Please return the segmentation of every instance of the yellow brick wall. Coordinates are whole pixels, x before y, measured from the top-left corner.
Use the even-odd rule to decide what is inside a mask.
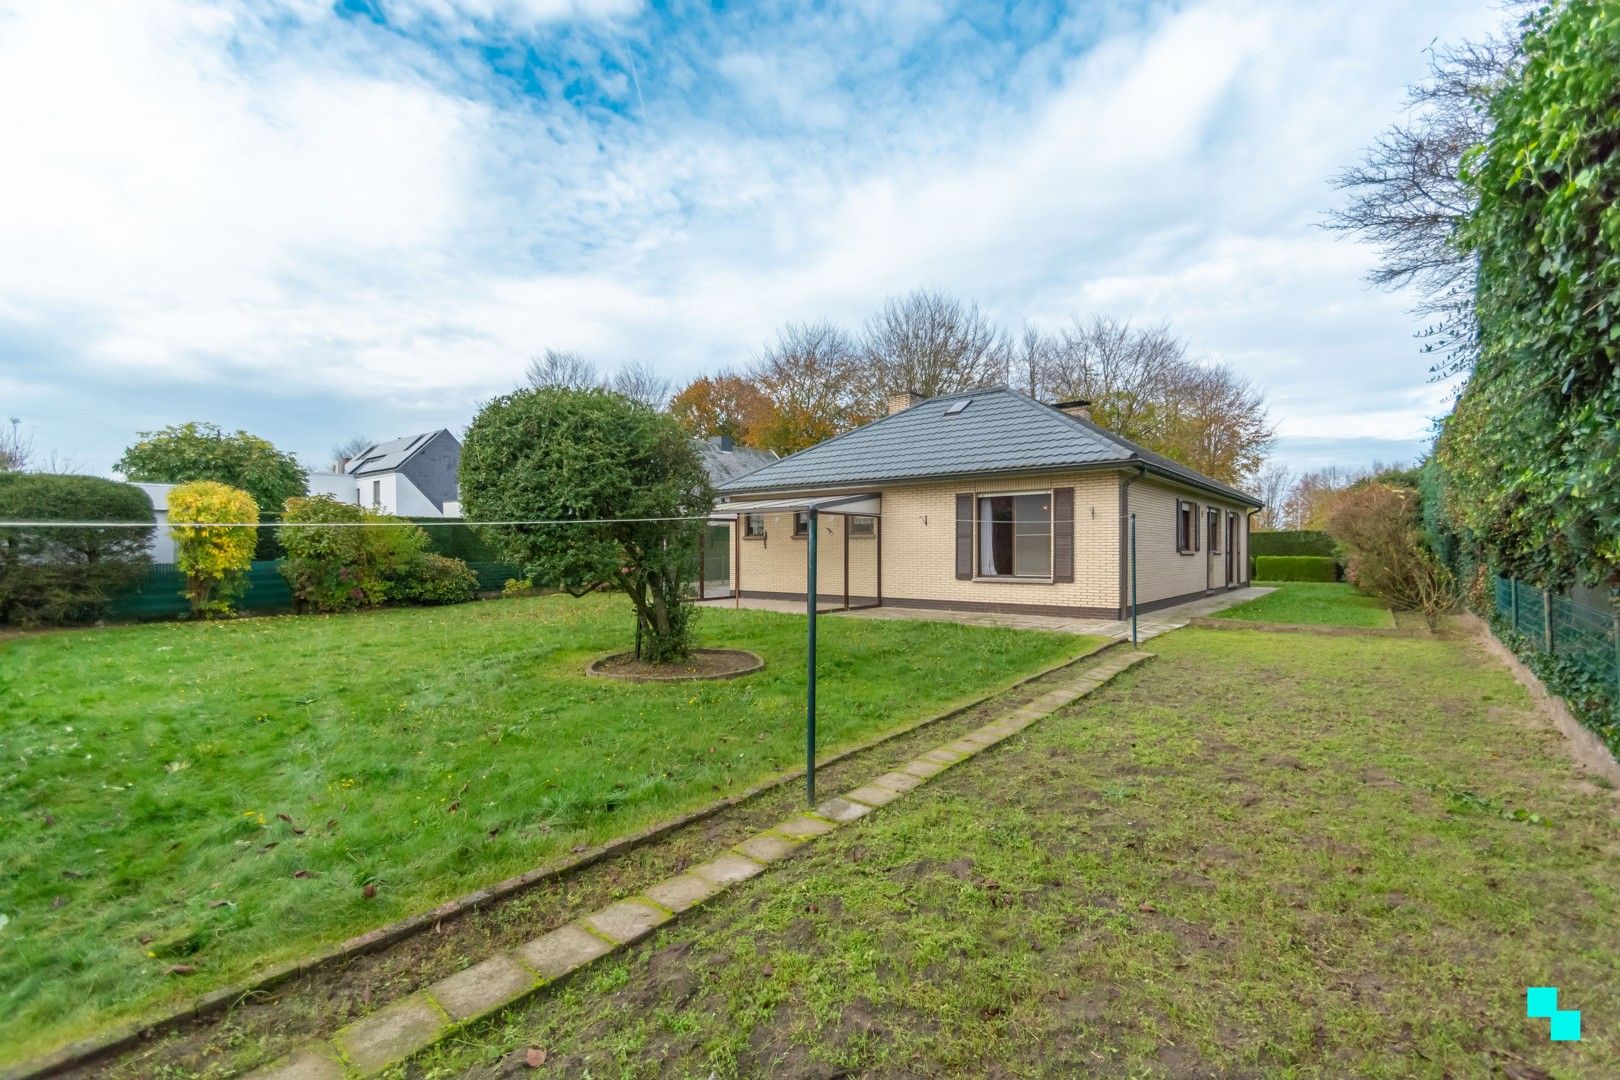
[[[1137,517],[1137,574],[1138,602],[1142,604],[1227,586],[1224,519],[1220,553],[1212,555],[1209,550],[1205,512],[1211,507],[1238,514],[1238,558],[1235,570],[1236,581],[1246,577],[1247,542],[1246,509],[1236,503],[1219,502],[1203,494],[1175,490],[1146,478],[1132,482],[1128,490],[1129,511]],[[1199,550],[1189,555],[1178,552],[1176,542],[1176,508],[1178,500],[1190,500],[1200,507],[1196,520],[1201,531]]]
[[[1111,473],[1050,473],[1010,479],[905,484],[882,487],[882,588],[885,602],[921,601],[1114,609],[1118,603],[1119,548],[1118,475]],[[958,493],[983,494],[1042,491],[1057,487],[1075,488],[1074,581],[1070,583],[955,579],[955,498]],[[784,513],[766,515],[766,540],[742,540],[740,579],[743,592],[804,594],[804,539],[792,539],[792,516]],[[841,598],[843,585],[842,520],[831,515],[822,517],[817,590],[826,602],[832,595]],[[873,539],[852,537],[850,560],[851,595],[869,596],[875,591],[876,555]]]

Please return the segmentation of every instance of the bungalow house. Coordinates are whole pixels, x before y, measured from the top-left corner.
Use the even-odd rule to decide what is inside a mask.
[[[404,437],[371,445],[343,464],[342,472],[353,483],[347,494],[356,504],[385,513],[410,517],[460,517],[458,472],[461,444],[448,429],[440,430]]]
[[[720,484],[716,518],[732,522],[732,575],[740,596],[805,600],[806,546],[812,508],[817,512],[817,605],[867,605],[1117,618],[1127,613],[1131,595],[1128,521],[1135,514],[1138,611],[1153,611],[1247,583],[1249,517],[1260,501],[1093,424],[1085,401],[1048,405],[1003,386],[921,400],[907,394],[891,400],[889,416]]]

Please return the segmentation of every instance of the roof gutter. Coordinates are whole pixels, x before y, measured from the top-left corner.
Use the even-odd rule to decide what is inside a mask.
[[[1149,472],[1146,464],[1140,464],[1135,475],[1125,475],[1122,471],[1119,486],[1119,517],[1120,527],[1119,570],[1119,619],[1124,620],[1128,615],[1128,597],[1130,524],[1128,492],[1130,485],[1143,478]]]

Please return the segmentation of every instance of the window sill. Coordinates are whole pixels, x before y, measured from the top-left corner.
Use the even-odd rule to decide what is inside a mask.
[[[985,576],[979,575],[972,578],[973,582],[1036,585],[1049,585],[1055,583],[1055,579],[1049,576],[1045,577],[1005,575],[997,575]]]
[[[762,535],[754,536],[756,535],[745,535],[741,538],[746,541],[762,542],[766,541],[767,537]]]

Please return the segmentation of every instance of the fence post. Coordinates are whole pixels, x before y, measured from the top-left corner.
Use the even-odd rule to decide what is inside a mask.
[[[1518,632],[1519,625],[1518,608],[1518,593],[1517,580],[1509,577],[1510,593],[1510,600],[1511,626],[1514,632]]]
[[[1556,655],[1553,619],[1552,593],[1550,588],[1543,588],[1542,594],[1543,600],[1543,623],[1545,647],[1549,655]]]
[[[1614,637],[1614,680],[1616,696],[1620,700],[1620,594],[1611,600],[1612,623],[1612,629]]]

